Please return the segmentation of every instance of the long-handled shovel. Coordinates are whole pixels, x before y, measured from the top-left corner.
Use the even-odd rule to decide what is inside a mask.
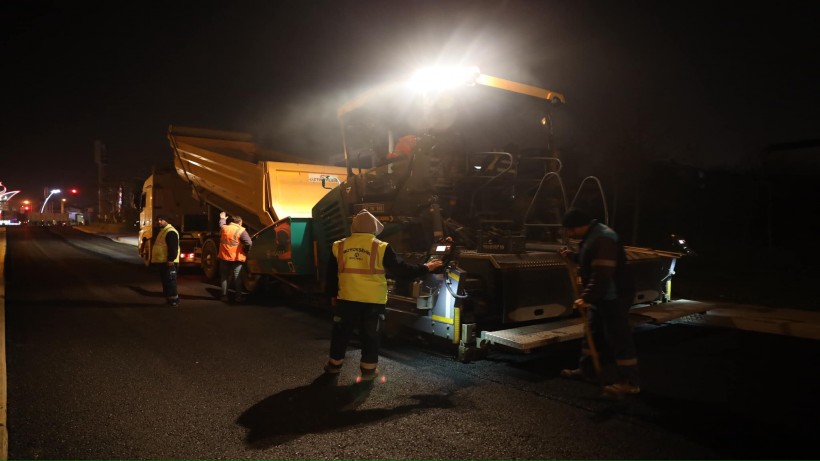
[[[574,305],[580,311],[584,327],[584,332],[592,361],[600,385],[603,385],[603,375],[599,355],[594,340],[589,322],[588,311],[588,307],[584,305]],[[575,300],[581,299],[579,286],[577,276],[576,264],[568,257],[562,255],[566,264]]]

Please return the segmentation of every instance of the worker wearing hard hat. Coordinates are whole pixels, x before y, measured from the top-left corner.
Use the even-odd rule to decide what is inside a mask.
[[[335,305],[329,358],[324,371],[331,374],[340,373],[345,358],[347,345],[357,327],[362,343],[360,364],[361,380],[370,381],[378,376],[379,330],[384,317],[387,299],[386,271],[400,277],[417,277],[441,267],[443,261],[435,260],[422,264],[412,264],[402,261],[387,243],[376,238],[384,228],[383,224],[367,210],[362,210],[353,218],[350,236],[333,243],[327,276],[327,291]]]
[[[578,368],[562,370],[560,376],[572,379],[596,380],[593,358],[596,351],[600,360],[601,376],[596,377],[605,383],[604,397],[618,397],[628,394],[640,393],[637,355],[628,315],[635,293],[634,282],[627,266],[625,252],[618,235],[614,230],[592,218],[585,212],[579,209],[571,209],[564,215],[563,224],[571,237],[582,239],[577,254],[564,249],[560,252],[578,264],[578,271],[582,281],[582,287],[579,298],[574,302],[576,308],[588,310],[587,321],[592,334],[592,341],[585,337],[582,341],[582,352]]]

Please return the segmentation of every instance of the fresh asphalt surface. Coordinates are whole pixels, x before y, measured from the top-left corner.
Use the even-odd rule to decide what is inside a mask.
[[[528,355],[493,352],[488,359],[467,364],[456,362],[436,347],[400,337],[385,345],[380,363],[387,381],[370,386],[355,385],[358,348],[351,344],[348,362],[337,381],[320,374],[329,343],[330,322],[327,312],[304,307],[271,293],[240,306],[215,301],[216,288],[191,269],[180,276],[181,307],[164,307],[157,275],[144,267],[133,246],[70,228],[8,227],[5,273],[9,459],[604,459],[817,458],[818,379],[814,370],[820,349],[818,342],[770,335],[678,325],[641,328],[636,334],[641,358],[643,393],[620,402],[600,401],[595,385],[565,381],[557,377],[560,368],[574,365],[578,344],[572,341]]]

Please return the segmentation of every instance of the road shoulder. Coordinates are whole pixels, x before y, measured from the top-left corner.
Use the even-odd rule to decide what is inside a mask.
[[[4,270],[6,250],[6,228],[0,228],[0,459],[4,460],[8,460],[8,441],[7,418],[7,386],[5,337],[5,277]]]

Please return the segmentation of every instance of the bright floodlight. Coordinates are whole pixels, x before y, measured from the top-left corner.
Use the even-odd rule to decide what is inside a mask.
[[[422,69],[416,72],[407,83],[413,90],[421,91],[441,90],[450,89],[462,85],[474,83],[480,72],[478,68],[474,67],[431,67]]]

